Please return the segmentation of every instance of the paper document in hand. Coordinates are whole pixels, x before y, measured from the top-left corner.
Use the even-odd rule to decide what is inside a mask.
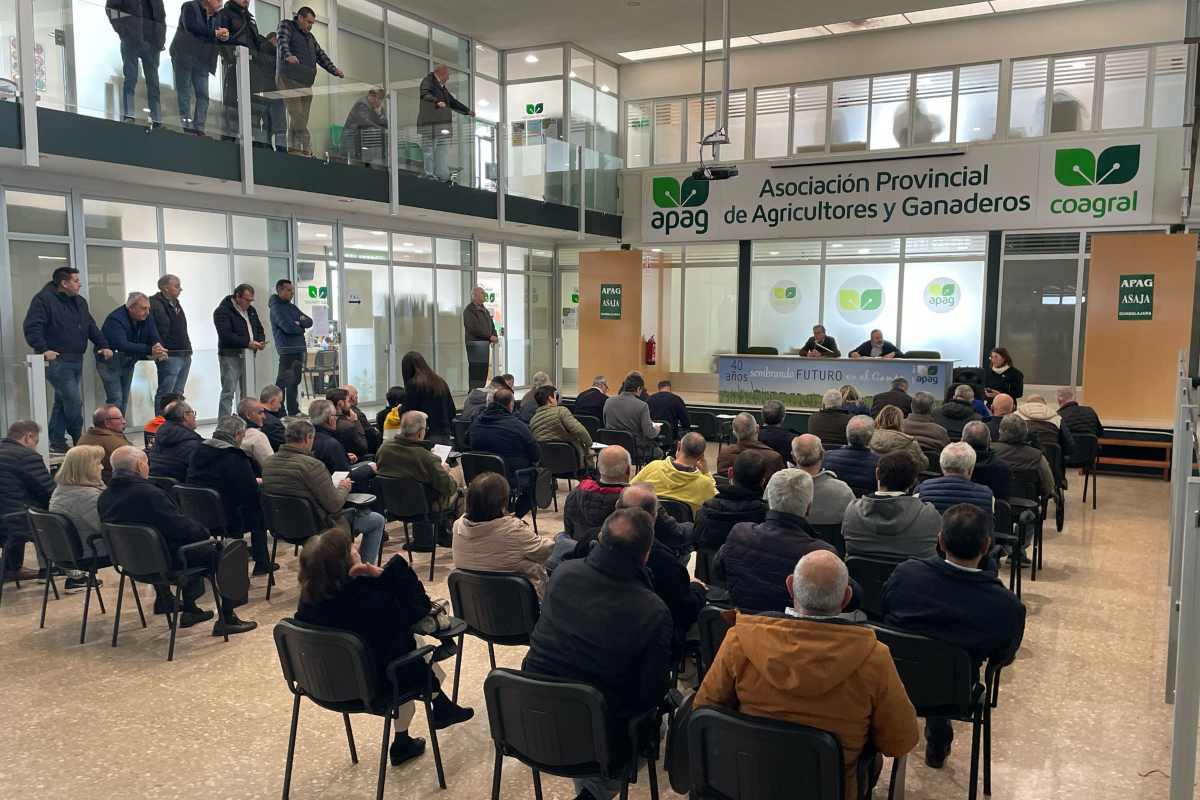
[[[448,457],[451,452],[451,448],[449,445],[439,444],[435,444],[431,449],[432,453],[440,458],[444,465],[447,461]]]
[[[337,471],[332,474],[332,484],[336,487],[344,480],[348,478],[350,474],[349,471]]]

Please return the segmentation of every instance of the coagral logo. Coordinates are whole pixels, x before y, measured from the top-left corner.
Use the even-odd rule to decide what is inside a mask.
[[[527,116],[533,116],[543,114],[544,110],[544,103],[540,102],[535,103],[528,103],[525,107],[525,112]]]
[[[328,299],[328,288],[324,286],[320,287],[313,285],[309,285],[307,291],[309,299]]]
[[[949,278],[941,277],[933,280],[924,288],[924,301],[927,308],[935,313],[948,313],[958,306],[961,298],[961,289],[956,282]]]
[[[709,195],[709,183],[688,177],[681,182],[676,178],[668,176],[652,178],[652,197],[657,210],[651,215],[651,227],[668,235],[674,230],[694,231],[699,234],[707,234],[709,227],[709,218],[708,211],[699,207],[705,204]]]
[[[1079,147],[1057,149],[1055,155],[1054,176],[1060,186],[1073,188],[1100,188],[1130,183],[1137,175],[1140,168],[1141,145],[1137,144],[1107,146],[1097,155],[1092,149]],[[1100,220],[1110,213],[1124,213],[1137,211],[1138,191],[1125,193],[1118,190],[1085,192],[1064,197],[1054,197],[1049,204],[1052,214],[1087,214]]]
[[[879,317],[884,307],[884,292],[880,283],[872,277],[865,275],[857,275],[846,280],[839,289],[837,295],[837,305],[839,313],[848,323],[859,325],[868,323]]]
[[[772,308],[782,314],[789,313],[797,307],[800,300],[798,287],[792,281],[780,281],[772,287],[769,301]]]

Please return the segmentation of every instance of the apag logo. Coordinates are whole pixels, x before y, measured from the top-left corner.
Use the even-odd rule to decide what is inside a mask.
[[[865,275],[857,275],[846,280],[839,289],[837,295],[837,305],[840,315],[849,323],[859,325],[869,323],[881,315],[884,304],[884,292],[880,283],[872,277]]]
[[[799,304],[800,299],[798,287],[792,281],[780,281],[773,286],[769,297],[769,303],[776,312],[786,314],[794,310]]]
[[[532,116],[544,113],[544,103],[539,102],[537,103],[528,103],[525,107],[525,112],[527,116]]]
[[[309,285],[307,291],[309,299],[328,299],[328,288],[323,286],[318,288],[316,285]]]
[[[659,210],[654,211],[651,218],[651,227],[668,235],[675,229],[693,231],[699,234],[706,234],[709,226],[709,217],[706,209],[692,210],[705,204],[709,195],[709,182],[697,180],[690,177],[681,182],[676,178],[669,176],[661,176],[652,178],[652,199]]]
[[[1092,188],[1097,189],[1129,183],[1137,177],[1140,167],[1141,144],[1126,144],[1107,147],[1098,156],[1089,148],[1062,148],[1055,151],[1054,176],[1060,186],[1073,188]],[[1138,194],[1136,190],[1127,194],[1114,194],[1095,191],[1066,197],[1054,197],[1050,202],[1050,211],[1054,214],[1086,214],[1096,219],[1102,219],[1110,213],[1123,213],[1137,211]]]
[[[951,279],[944,277],[939,277],[930,282],[925,288],[923,295],[926,307],[935,313],[947,313],[956,308],[960,301],[961,295],[961,290],[958,284]]]

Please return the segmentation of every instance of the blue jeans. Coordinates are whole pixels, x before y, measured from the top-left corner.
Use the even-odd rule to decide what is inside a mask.
[[[448,181],[450,177],[448,162],[448,144],[449,136],[440,132],[451,128],[448,122],[445,126],[427,126],[422,134],[423,168],[425,175],[431,175],[443,181]]]
[[[155,414],[162,414],[163,396],[169,393],[184,393],[190,370],[192,355],[184,356],[171,356],[156,363],[158,375],[158,386],[155,398]]]
[[[218,418],[229,416],[232,412],[234,396],[245,397],[245,362],[242,355],[218,355],[220,373],[221,389],[218,412]]]
[[[172,64],[175,77],[175,84],[182,127],[186,131],[204,132],[209,102],[209,74],[205,66],[192,62],[183,62],[173,59]]]
[[[120,52],[123,64],[122,116],[128,120],[135,116],[133,105],[138,79],[138,67],[140,61],[145,77],[151,120],[156,123],[161,123],[160,88],[158,75],[159,51],[146,42],[136,43],[122,39],[120,46]]]
[[[49,444],[65,447],[67,433],[71,435],[73,442],[77,442],[82,434],[82,410],[81,381],[83,366],[82,360],[68,360],[62,356],[46,365],[46,379],[54,390],[54,398],[48,425]]]
[[[357,512],[353,515],[351,527],[355,537],[361,534],[360,553],[361,560],[365,563],[374,564],[378,559],[382,543],[385,520],[381,514],[371,511]]]
[[[97,370],[104,386],[106,397],[106,403],[117,405],[124,416],[126,414],[134,371],[137,361],[116,353],[110,360],[97,362]]]

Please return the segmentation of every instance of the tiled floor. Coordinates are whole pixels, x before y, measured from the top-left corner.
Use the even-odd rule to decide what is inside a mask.
[[[45,630],[36,628],[41,586],[6,587],[0,620],[0,797],[15,799],[52,796],[95,798],[270,798],[280,793],[291,703],[279,670],[271,633],[272,623],[292,612],[297,598],[296,561],[288,550],[272,602],[263,600],[263,579],[255,579],[245,616],[259,621],[259,630],[226,643],[210,636],[207,624],[181,633],[175,663],[165,663],[167,628],[159,616],[143,631],[130,616],[117,649],[109,647],[116,579],[106,578],[107,617],[94,614],[86,645],[77,644],[82,594],[51,603]],[[1167,617],[1167,483],[1148,479],[1102,478],[1100,511],[1080,503],[1078,479],[1069,494],[1066,530],[1048,536],[1044,572],[1024,589],[1029,616],[1025,643],[1015,665],[1005,673],[994,729],[994,797],[1114,800],[1166,798],[1170,748],[1170,709],[1162,703]],[[493,760],[481,691],[488,660],[484,644],[468,640],[463,679],[463,702],[476,708],[476,719],[442,733],[441,744],[450,789],[438,791],[431,754],[388,773],[387,796],[394,798],[487,798]],[[354,718],[361,763],[351,766],[339,717],[306,704],[302,708],[292,795],[295,799],[373,797],[381,720]],[[907,770],[907,797],[923,800],[965,798],[969,729],[957,725],[958,742],[945,770],[927,770],[917,751]],[[505,767],[504,797],[532,797],[529,771],[511,760]],[[430,595],[446,598],[445,579],[452,565],[448,551],[441,551]],[[546,798],[573,798],[569,781],[545,778]],[[502,665],[518,666],[524,648],[497,648]],[[541,532],[557,532],[559,516],[545,513]],[[630,796],[649,797],[644,778]],[[420,713],[412,733],[426,735]],[[662,779],[663,796],[673,795]]]

